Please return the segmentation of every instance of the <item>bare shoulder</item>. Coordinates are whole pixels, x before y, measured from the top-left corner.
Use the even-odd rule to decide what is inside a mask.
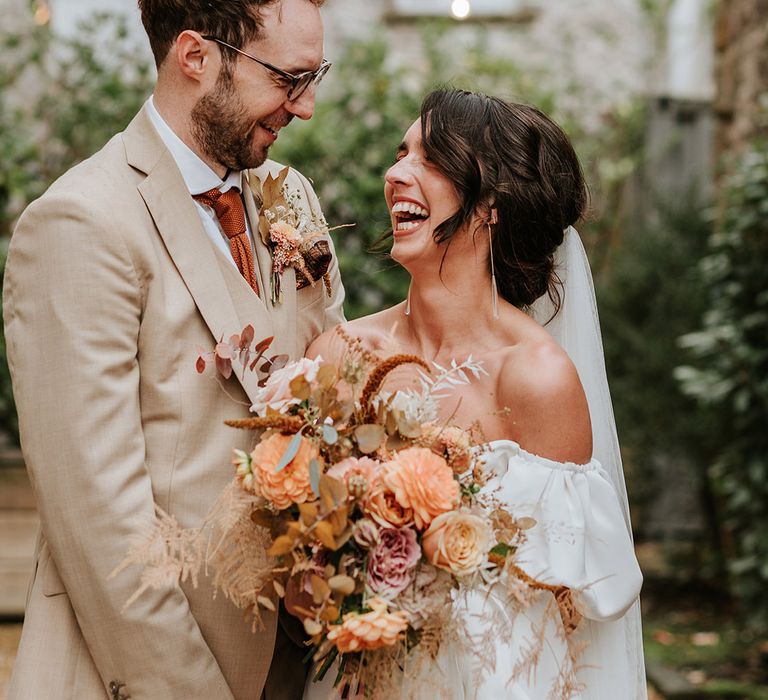
[[[511,350],[505,358],[498,387],[498,395],[502,405],[511,408],[512,433],[524,449],[534,454],[561,462],[587,463],[592,455],[592,434],[587,400],[576,369],[569,357],[556,342],[545,333],[535,334]]]
[[[322,356],[325,360],[337,363],[342,359],[348,348],[343,336],[360,339],[364,348],[372,352],[384,354],[390,352],[395,344],[394,337],[396,330],[396,321],[399,315],[396,311],[397,306],[389,309],[341,324],[325,332],[316,338],[307,349],[306,356],[312,358]]]

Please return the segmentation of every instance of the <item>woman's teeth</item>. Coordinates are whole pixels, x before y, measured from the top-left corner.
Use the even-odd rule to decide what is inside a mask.
[[[429,214],[428,211],[417,204],[412,202],[401,201],[394,204],[391,210],[393,214],[404,213],[408,213],[425,219]]]
[[[428,211],[414,202],[401,201],[394,204],[391,210],[392,214],[397,221],[395,228],[398,231],[406,231],[414,228],[421,224],[429,215]]]

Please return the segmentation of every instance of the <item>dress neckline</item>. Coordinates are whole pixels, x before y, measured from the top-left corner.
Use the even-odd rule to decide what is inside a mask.
[[[588,462],[581,464],[570,462],[560,462],[534,454],[525,450],[515,441],[508,439],[491,440],[487,443],[490,448],[489,452],[495,454],[499,452],[519,456],[526,460],[551,469],[571,471],[590,471],[597,468],[599,464],[593,456]]]

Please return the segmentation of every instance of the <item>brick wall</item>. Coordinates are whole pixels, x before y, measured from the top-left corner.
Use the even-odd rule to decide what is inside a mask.
[[[763,95],[768,96],[768,0],[720,0],[717,7],[716,24],[716,70],[717,92],[715,111],[717,118],[717,152],[737,151],[752,138],[760,127],[759,110],[759,98]]]

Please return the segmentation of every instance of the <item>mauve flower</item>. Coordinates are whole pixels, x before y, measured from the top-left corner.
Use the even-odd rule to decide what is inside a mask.
[[[291,406],[299,404],[300,400],[294,397],[290,388],[291,382],[302,374],[309,384],[316,379],[319,368],[323,362],[322,358],[319,356],[312,360],[305,358],[290,363],[284,367],[273,372],[269,376],[264,387],[260,390],[256,401],[251,407],[251,411],[261,416],[266,415],[268,406],[276,411],[283,412]]]
[[[416,533],[412,528],[387,528],[380,531],[380,541],[369,554],[367,565],[366,582],[369,589],[374,593],[392,599],[407,587],[412,580],[414,568],[421,558],[421,550],[418,544]]]
[[[435,454],[428,448],[413,447],[398,452],[392,460],[384,464],[382,481],[387,488],[393,492],[398,502],[403,508],[412,510],[414,521],[419,529],[425,529],[435,517],[454,508],[459,500],[460,488],[451,469],[443,458]]]
[[[433,564],[458,576],[470,574],[478,570],[492,545],[494,533],[490,524],[485,518],[467,511],[451,511],[435,518],[427,531],[423,535],[422,544],[426,558]]]

